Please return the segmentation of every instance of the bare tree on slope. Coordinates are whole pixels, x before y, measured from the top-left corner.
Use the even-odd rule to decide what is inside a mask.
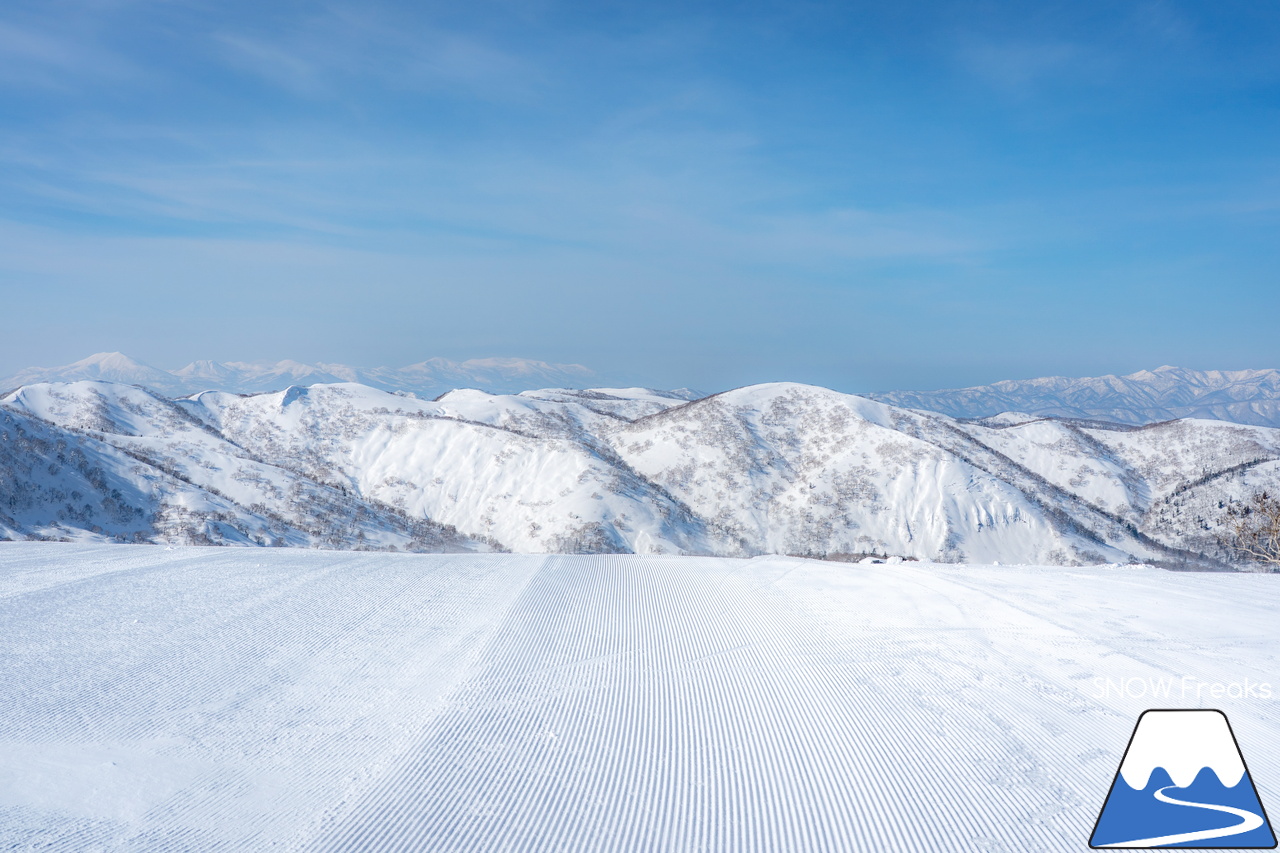
[[[1222,541],[1229,551],[1243,560],[1265,564],[1275,571],[1280,571],[1280,500],[1263,491],[1255,494],[1246,501],[1229,505],[1222,520],[1227,532]]]

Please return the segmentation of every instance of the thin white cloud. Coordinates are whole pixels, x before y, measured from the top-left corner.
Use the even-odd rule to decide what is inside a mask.
[[[1002,41],[973,39],[962,44],[959,53],[961,64],[972,74],[992,87],[1010,95],[1024,97],[1033,94],[1039,85],[1059,78],[1092,75],[1099,62],[1094,51],[1081,45],[1063,41],[1008,40]]]
[[[280,45],[242,35],[218,34],[215,39],[223,49],[224,54],[232,65],[258,76],[275,86],[297,93],[311,95],[319,94],[326,88],[323,84],[323,67],[296,52],[286,49]]]
[[[304,19],[291,21],[289,28],[273,32],[219,32],[213,37],[219,53],[232,66],[251,73],[277,87],[303,95],[336,95],[362,85],[374,84],[387,89],[501,99],[524,98],[545,80],[545,72],[530,58],[476,34],[464,33],[422,23],[402,21],[370,8],[332,4]]]
[[[760,219],[747,243],[759,246],[755,253],[779,255],[797,262],[810,257],[820,264],[836,261],[902,259],[944,261],[959,261],[994,248],[990,241],[975,234],[975,225],[962,223],[957,216],[932,210],[878,211],[843,208],[812,214],[797,214]]]
[[[1140,33],[1157,38],[1169,46],[1184,49],[1196,40],[1195,27],[1184,13],[1167,0],[1149,0],[1135,6],[1132,13],[1136,28]]]
[[[44,30],[0,20],[0,85],[68,90],[74,89],[87,78],[117,80],[136,75],[136,67],[121,55],[104,47],[93,39],[70,28],[59,28],[55,31]]]

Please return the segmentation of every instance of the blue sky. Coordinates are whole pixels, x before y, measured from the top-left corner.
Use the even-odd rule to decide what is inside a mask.
[[[169,369],[194,359],[334,361],[365,366],[499,355],[583,363],[607,376],[710,389],[786,378],[850,391],[948,387],[1047,374],[1092,375],[1173,364],[1202,368],[1280,367],[1280,5],[1252,2],[680,2],[259,3],[123,0],[8,0],[0,9],[0,374],[113,349]]]

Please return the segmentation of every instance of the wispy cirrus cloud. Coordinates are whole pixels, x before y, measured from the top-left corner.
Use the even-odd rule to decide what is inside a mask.
[[[250,73],[275,86],[296,94],[311,95],[321,94],[327,90],[328,66],[317,61],[311,51],[292,49],[265,39],[243,35],[222,33],[214,37],[228,63],[241,70]]]
[[[103,45],[90,33],[78,32],[75,27],[30,26],[0,19],[0,86],[25,87],[72,91],[87,78],[119,81],[135,76],[139,68],[122,54]]]
[[[500,99],[526,96],[545,79],[546,70],[516,46],[499,44],[494,38],[431,24],[420,20],[408,21],[384,8],[329,4],[291,26],[277,29],[221,30],[212,37],[226,63],[291,92],[308,96],[335,95],[372,83],[395,91],[412,91]]]
[[[1066,81],[1071,83],[1096,81],[1109,70],[1110,64],[1106,56],[1094,48],[1069,41],[1046,41],[1026,39],[996,39],[970,37],[963,41],[958,52],[960,63],[970,74],[1003,94],[1019,98],[1025,98],[1037,93],[1042,87]]]
[[[528,354],[606,364],[591,351],[551,352],[579,339],[607,354],[621,337],[703,340],[705,352],[754,353],[763,334],[811,339],[815,365],[833,363],[810,329],[817,323],[845,345],[844,316],[866,317],[869,328],[945,341],[963,351],[954,305],[973,303],[963,314],[1043,326],[1047,292],[1070,293],[1052,306],[1064,352],[1097,320],[1096,304],[1124,303],[1113,313],[1140,311],[1150,296],[1131,282],[1210,281],[1244,300],[1274,286],[1274,111],[1266,107],[1280,73],[1275,45],[1280,16],[1246,0],[1199,5],[1176,2],[1029,4],[1019,2],[863,4],[601,3],[567,0],[479,0],[464,4],[383,0],[272,4],[239,0],[8,0],[0,15],[0,223],[6,222],[0,269],[33,318],[58,318],[74,301],[84,331],[129,299],[147,304],[156,336],[198,314],[231,328],[266,303],[274,316],[308,316],[291,340],[341,340],[354,312],[378,330],[395,304],[422,321],[445,317],[458,354],[485,355],[488,341],[533,341]],[[364,353],[315,355],[342,361],[392,362],[385,333],[363,336]],[[56,331],[52,321],[26,335],[33,346]],[[255,327],[265,348],[276,331],[266,319]],[[1205,324],[1187,311],[1179,334]],[[404,318],[406,340],[423,333]]]

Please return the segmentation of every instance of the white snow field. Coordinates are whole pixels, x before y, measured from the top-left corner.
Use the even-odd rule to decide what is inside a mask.
[[[1280,576],[1176,573],[1144,567],[1039,568],[926,564],[840,564],[781,557],[747,559],[657,556],[437,555],[20,542],[0,544],[0,851],[84,851],[1082,851],[1139,714],[1148,707],[1217,707],[1228,715],[1264,804],[1280,811],[1280,620]],[[1146,696],[1153,678],[1168,695]]]

